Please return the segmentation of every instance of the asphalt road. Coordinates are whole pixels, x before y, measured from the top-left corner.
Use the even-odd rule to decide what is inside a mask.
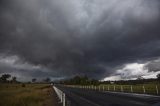
[[[143,95],[133,94],[120,93],[106,92],[102,92],[91,90],[82,89],[78,88],[74,88],[64,87],[58,86],[58,88],[62,90],[66,95],[67,99],[67,105],[70,106],[160,106],[160,97],[154,96]]]

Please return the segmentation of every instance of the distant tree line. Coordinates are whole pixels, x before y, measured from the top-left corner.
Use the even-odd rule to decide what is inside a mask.
[[[59,82],[62,84],[73,85],[91,85],[89,84],[95,85],[99,85],[99,81],[94,79],[90,79],[86,76],[76,76],[72,78],[64,81]]]
[[[94,79],[90,79],[86,76],[76,76],[70,79],[59,82],[62,84],[71,85],[93,85],[106,84],[110,84],[114,83],[115,84],[123,85],[127,84],[125,85],[131,84],[129,85],[140,84],[151,83],[155,82],[156,83],[160,83],[160,74],[158,74],[157,77],[157,79],[145,79],[142,77],[138,77],[137,80],[126,80],[112,81],[101,81]]]
[[[41,81],[37,81],[37,79],[35,78],[32,79],[32,83],[50,83],[51,81],[51,79],[47,77],[48,78],[46,78]]]
[[[19,81],[17,81],[17,77],[15,76],[13,76],[9,74],[2,74],[0,77],[0,83],[22,83]],[[44,79],[40,81],[36,81],[38,80],[36,78],[30,79],[32,80],[27,83],[32,83],[30,82],[34,83],[50,83],[51,81],[51,79],[47,77],[47,78]]]
[[[142,84],[155,82],[158,83],[156,82],[160,83],[160,73],[158,74],[157,75],[157,79],[146,79],[138,77],[137,80],[127,80],[111,81],[100,81],[95,79],[91,79],[86,76],[76,76],[70,79],[61,81],[59,82],[60,84],[75,85],[92,85],[107,84],[112,84],[114,81],[114,84],[121,84],[119,85],[125,84],[123,85],[128,84],[133,84],[131,85],[138,84]],[[17,81],[17,77],[13,76],[12,76],[9,74],[2,74],[0,77],[0,83],[19,83],[21,82]],[[27,82],[30,83],[48,83],[52,82],[50,78],[49,79],[48,77],[40,81],[36,81],[38,80],[35,78],[31,79],[31,82]]]
[[[160,83],[160,81],[156,79],[141,79],[143,80],[138,79],[136,80],[125,80],[111,81],[104,81],[99,83],[104,84],[111,84],[112,81],[114,84],[123,85],[133,85],[140,84],[153,83],[153,82],[156,83]]]
[[[158,74],[157,75],[157,80],[159,80],[160,82],[160,73]]]
[[[17,78],[18,77],[12,76],[9,74],[2,74],[0,78],[0,82],[3,83],[18,83]]]

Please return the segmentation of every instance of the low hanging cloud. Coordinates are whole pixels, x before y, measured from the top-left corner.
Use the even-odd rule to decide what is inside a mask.
[[[1,55],[0,56],[0,65],[2,72],[0,74],[3,74],[8,73],[12,75],[12,76],[16,76],[18,80],[25,81],[29,81],[33,78],[38,78],[38,80],[41,80],[47,77],[49,77],[54,80],[63,79],[65,78],[60,76],[59,76],[55,73],[57,72],[53,72],[49,69],[45,67],[38,65],[31,64],[27,62],[25,62],[18,57],[14,55],[15,56],[6,56],[8,57]]]
[[[0,60],[0,73],[16,73],[23,78],[23,76],[36,77],[43,77],[43,75],[55,78],[64,78],[71,77],[75,75],[87,75],[94,78],[103,79],[117,73],[118,68],[122,69],[126,64],[135,63],[139,64],[139,60],[143,63],[155,60],[152,58],[156,58],[160,57],[159,53],[160,49],[159,47],[160,41],[160,1],[158,0],[122,0],[75,0],[37,0],[0,0],[0,54],[3,54]],[[126,77],[132,77],[133,70],[120,72],[124,74],[128,73],[130,76]],[[159,71],[158,63],[156,63],[155,72]],[[148,67],[153,69],[152,62]],[[4,63],[8,60],[9,57],[8,63]]]
[[[107,81],[108,80],[134,80],[138,78],[143,78],[147,79],[152,78],[157,78],[157,74],[160,74],[160,66],[159,68],[160,63],[160,59],[156,59],[156,60],[149,61],[144,63],[132,63],[126,64],[121,68],[117,69],[112,75],[105,78],[103,80]]]

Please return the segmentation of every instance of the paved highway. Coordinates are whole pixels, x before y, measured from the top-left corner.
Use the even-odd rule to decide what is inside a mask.
[[[134,94],[120,93],[106,92],[102,92],[91,90],[89,90],[77,88],[61,87],[59,85],[58,88],[62,90],[66,95],[67,99],[68,103],[67,101],[68,106],[160,106],[160,97],[154,96],[142,95]]]

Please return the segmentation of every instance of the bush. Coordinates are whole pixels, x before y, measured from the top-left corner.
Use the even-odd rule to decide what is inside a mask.
[[[22,86],[23,87],[27,86],[23,83]]]

